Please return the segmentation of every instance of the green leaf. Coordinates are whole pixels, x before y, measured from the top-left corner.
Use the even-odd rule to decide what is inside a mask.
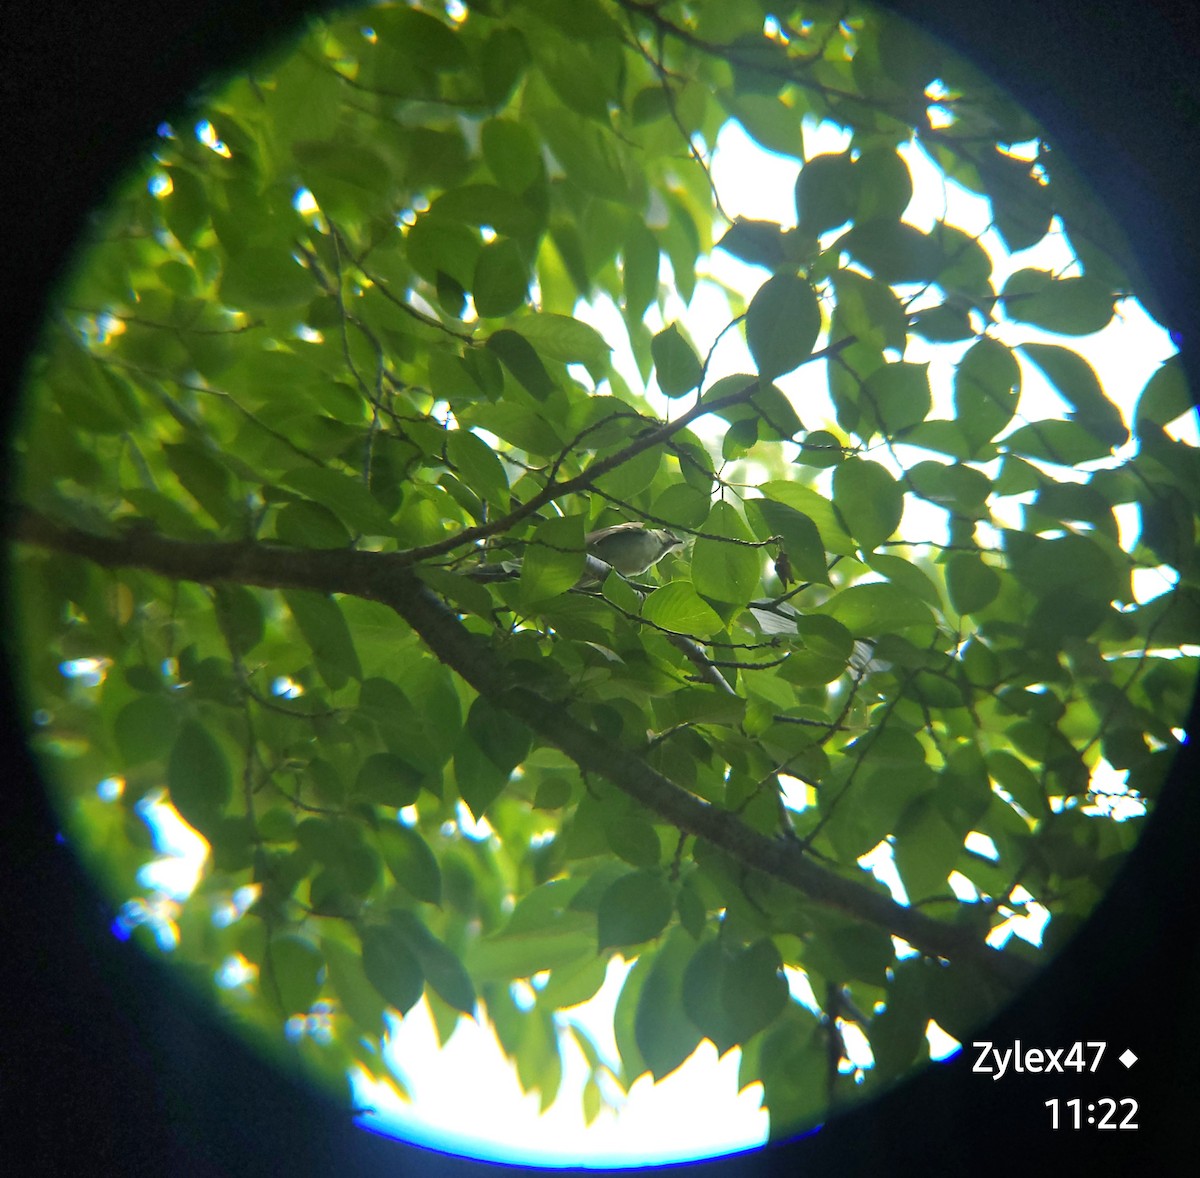
[[[597,911],[599,949],[602,953],[606,948],[641,944],[654,939],[664,930],[672,914],[674,905],[673,889],[660,870],[650,869],[632,872],[617,879],[603,892]]]
[[[552,1009],[561,1010],[583,1003],[596,995],[605,980],[608,962],[602,957],[597,956],[583,959],[570,965],[560,966],[552,971],[549,979],[539,993],[539,1002]]]
[[[190,442],[169,444],[162,447],[164,457],[181,484],[218,524],[224,526],[234,522],[240,513],[234,495],[233,481],[229,469],[205,448]]]
[[[775,270],[783,265],[787,257],[782,227],[774,222],[752,220],[739,216],[715,246],[746,262]]]
[[[252,591],[239,585],[226,584],[214,586],[214,596],[223,631],[235,651],[240,654],[248,654],[264,637],[264,621],[262,604]]]
[[[1114,447],[1124,444],[1129,436],[1120,412],[1105,396],[1095,372],[1085,359],[1071,350],[1053,345],[1030,343],[1021,346],[1021,350],[1044,372],[1052,385],[1073,408],[1072,418],[1102,441]]]
[[[823,546],[827,551],[842,555],[855,555],[857,551],[854,542],[846,532],[831,502],[816,492],[795,482],[772,480],[761,485],[760,489],[764,496],[788,506],[808,516],[817,526]]]
[[[908,223],[886,219],[876,219],[857,224],[842,237],[840,244],[878,279],[890,285],[905,283],[925,283],[935,281],[942,264],[941,252],[933,239]]]
[[[727,961],[721,977],[720,997],[730,1030],[737,1042],[743,1043],[775,1020],[787,1005],[789,991],[778,949],[770,938],[764,938],[744,948]]]
[[[906,809],[897,827],[894,848],[895,861],[910,899],[915,903],[937,896],[944,896],[949,889],[947,879],[959,860],[962,847],[962,837],[954,831],[931,798],[918,797]]]
[[[933,617],[928,605],[906,589],[890,583],[868,583],[852,586],[842,590],[817,607],[818,612],[836,619],[854,635],[868,637],[918,626],[932,625]]]
[[[632,155],[607,126],[601,126],[599,121],[569,109],[535,74],[526,88],[533,116],[555,158],[571,180],[586,192],[606,200],[634,206],[645,182]]]
[[[746,318],[746,340],[762,380],[769,381],[797,368],[810,356],[821,327],[820,305],[809,282],[793,275],[777,274],[762,285],[751,301]]]
[[[910,1068],[925,1045],[925,1032],[929,1017],[928,1009],[923,993],[922,962],[916,960],[899,962],[896,967],[894,980],[888,992],[886,1009],[871,1021],[870,1042],[880,1076],[889,1080],[900,1076]]]
[[[993,749],[986,754],[986,765],[990,775],[1029,815],[1041,815],[1046,807],[1045,794],[1036,776],[1025,763],[1012,753],[1003,749]]]
[[[454,773],[459,795],[477,820],[483,817],[488,809],[504,791],[512,771],[500,769],[468,734],[462,733],[453,753]]]
[[[1193,400],[1179,356],[1174,356],[1165,361],[1152,375],[1142,391],[1135,408],[1135,430],[1140,438],[1147,424],[1167,426],[1194,407]]]
[[[201,829],[215,820],[232,798],[233,786],[231,767],[220,745],[204,727],[193,719],[184,723],[172,745],[167,763],[166,782],[172,803],[188,823]]]
[[[484,184],[470,184],[449,189],[432,202],[428,215],[469,225],[490,227],[498,234],[531,246],[538,231],[538,218],[534,209],[520,196],[497,186]]]
[[[374,753],[364,760],[355,780],[354,793],[363,800],[392,807],[402,808],[413,804],[419,795],[423,773],[393,753]]]
[[[659,865],[662,853],[660,839],[652,824],[644,819],[633,816],[624,816],[611,819],[605,824],[605,835],[611,849],[619,858],[635,867],[649,868]]]
[[[472,703],[467,719],[466,730],[476,745],[497,768],[507,774],[523,761],[528,753],[532,738],[528,729],[508,713],[500,710],[485,697],[480,696]]]
[[[273,935],[266,945],[262,983],[265,993],[271,996],[283,1016],[307,1013],[316,998],[320,988],[319,973],[324,965],[324,958],[319,947],[306,937],[291,932]]]
[[[1033,247],[1049,232],[1055,208],[1053,196],[1032,173],[1030,162],[1003,153],[998,145],[981,156],[979,170],[993,203],[995,222],[1008,250],[1013,253]]]
[[[359,1029],[369,1035],[378,1035],[383,1031],[386,1005],[378,991],[367,979],[360,955],[332,936],[322,936],[321,947],[328,972],[329,981],[341,1007]]]
[[[822,1118],[827,1107],[828,1079],[826,1028],[815,1026],[811,1015],[794,1003],[786,1008],[782,1020],[764,1038],[759,1055],[764,1098],[771,1115],[771,1137],[780,1139],[809,1127]]]
[[[413,1007],[421,998],[425,980],[420,964],[404,936],[390,925],[368,925],[361,929],[362,963],[365,976],[387,1003],[403,1014]]]
[[[692,555],[692,580],[697,592],[706,597],[733,604],[743,604],[755,595],[760,586],[762,571],[762,559],[759,549],[746,543],[730,543],[729,540],[752,542],[753,537],[739,513],[730,504],[719,502],[713,505],[703,529],[703,534],[696,539]]]
[[[203,181],[193,172],[182,166],[175,166],[166,169],[171,185],[171,192],[165,202],[164,216],[168,227],[185,250],[191,248],[203,228],[209,223],[208,208],[208,195]]]
[[[1005,529],[1003,535],[1004,547],[1014,576],[1037,597],[1078,604],[1088,599],[1105,604],[1115,599],[1129,600],[1129,573],[1127,559],[1115,545],[1103,543],[1100,538],[1071,534],[1055,538],[1043,538]]]
[[[529,53],[524,36],[516,29],[505,25],[491,30],[484,41],[480,55],[481,61],[481,79],[486,100],[493,109],[500,109],[504,107],[529,63]]]
[[[910,468],[907,474],[907,482],[915,493],[931,502],[948,510],[973,518],[980,514],[994,486],[984,473],[974,468],[960,464],[945,464],[932,461],[922,461]]]
[[[721,1055],[738,1043],[738,1035],[733,1027],[730,1012],[722,1000],[724,979],[729,963],[729,955],[720,940],[714,939],[703,943],[696,948],[686,967],[682,983],[680,999],[682,1008],[701,1033],[713,1043]]]
[[[293,257],[287,246],[249,246],[231,255],[224,269],[219,286],[220,300],[229,306],[254,313],[270,312],[280,309],[298,307],[310,300],[316,293],[312,277]]]
[[[1025,269],[1016,272],[1008,278],[1001,293],[1001,304],[1010,319],[1032,324],[1048,331],[1070,335],[1084,335],[1098,332],[1110,322],[1114,307],[1114,296],[1107,285],[1092,277],[1057,278],[1046,271]]]
[[[804,428],[789,400],[778,387],[772,384],[766,384],[758,388],[747,401],[745,408],[733,407],[725,412],[730,416],[740,418],[743,412],[754,425],[756,437],[765,440],[790,440]]]
[[[537,26],[535,44],[538,49],[540,75],[548,82],[562,106],[609,130],[609,102],[622,70],[621,53],[615,42],[606,38],[584,42],[573,30],[565,36],[551,34],[545,26]]]
[[[310,467],[301,467],[279,476],[279,482],[298,491],[334,513],[356,532],[374,535],[387,535],[392,531],[392,526],[387,513],[380,503],[359,480],[334,469]]]
[[[941,594],[931,578],[916,564],[899,556],[876,553],[870,559],[869,564],[872,569],[885,576],[888,580],[905,588],[938,610],[942,608]]]
[[[113,734],[125,766],[130,767],[163,757],[173,745],[178,722],[177,712],[170,699],[161,694],[140,695],[128,703],[118,712],[113,722]]]
[[[955,294],[964,294],[981,302],[992,298],[992,260],[977,239],[953,226],[940,222],[934,225],[931,235],[943,255],[944,261],[938,275],[938,283],[951,297],[956,306]]]
[[[446,449],[447,457],[471,488],[490,503],[502,511],[507,509],[509,494],[509,486],[503,465],[493,449],[479,437],[468,429],[450,430],[446,436]]]
[[[990,338],[982,338],[970,347],[956,368],[953,390],[957,424],[975,449],[994,437],[1008,424],[1016,410],[1021,387],[1020,369],[1011,350],[1003,344]]]
[[[437,905],[442,903],[442,880],[439,865],[431,849],[418,830],[401,822],[394,823],[382,822],[376,832],[382,855],[394,879],[416,899]]]
[[[797,463],[820,469],[824,469],[836,465],[845,459],[844,446],[833,433],[823,430],[813,430],[808,432],[801,444],[795,459]]]
[[[624,243],[622,253],[622,283],[624,298],[623,310],[627,320],[640,321],[646,310],[657,298],[659,289],[660,251],[658,240],[647,226],[638,221],[632,228]]]
[[[701,1034],[685,1012],[682,1003],[683,978],[694,948],[691,938],[677,930],[664,942],[655,955],[639,995],[634,1023],[637,1046],[657,1082],[684,1063],[699,1044]]]
[[[977,555],[964,553],[953,553],[946,565],[947,588],[952,606],[961,614],[973,613],[986,607],[996,598],[1000,590],[1000,575]]]
[[[864,149],[854,162],[853,169],[856,190],[855,221],[868,222],[875,218],[899,220],[913,197],[913,185],[908,166],[902,157],[890,147],[871,145]]]
[[[467,953],[467,965],[471,975],[481,981],[526,978],[542,971],[578,967],[595,959],[596,951],[595,919],[589,914],[569,913],[553,927],[506,932],[471,943]]]
[[[680,331],[677,324],[673,323],[652,338],[651,349],[659,389],[668,397],[682,396],[699,386],[703,371],[699,357]]]
[[[1095,433],[1072,421],[1050,419],[1029,422],[1001,438],[1002,446],[1010,452],[1047,462],[1072,467],[1109,456],[1112,448],[1110,444],[1097,437]]]
[[[435,71],[457,70],[469,64],[467,49],[453,28],[431,14],[402,6],[382,9],[372,15],[372,26],[383,43],[401,48],[414,64]]]
[[[815,155],[804,164],[796,181],[794,196],[799,228],[803,231],[815,235],[837,227],[854,218],[857,204],[857,175],[849,152]]]
[[[601,334],[593,327],[569,316],[548,312],[538,312],[522,316],[512,321],[511,328],[531,343],[541,356],[566,364],[582,363],[594,378],[598,379],[607,372],[611,349]]]
[[[864,551],[871,551],[893,534],[899,525],[903,510],[903,492],[900,485],[887,470],[877,463],[853,457],[839,465],[833,474],[833,503],[848,532],[856,538]]]
[[[768,498],[748,500],[747,511],[751,518],[758,517],[762,523],[762,535],[780,535],[793,573],[800,580],[829,584],[827,557],[817,526],[809,516],[787,505]]]
[[[520,593],[523,604],[529,609],[560,595],[577,584],[583,572],[585,549],[583,516],[576,515],[568,517],[552,517],[539,524],[525,549],[520,578]]]
[[[551,424],[533,408],[511,399],[499,403],[473,406],[460,419],[462,424],[487,429],[502,439],[534,455],[546,456],[559,452],[562,443]],[[547,396],[554,391],[554,386],[548,383],[545,389]]]
[[[511,239],[499,239],[483,246],[476,263],[471,285],[477,313],[484,318],[498,318],[508,315],[524,304],[528,296],[529,271],[521,248]]]
[[[863,385],[862,397],[872,409],[879,423],[880,431],[886,435],[895,435],[925,420],[930,411],[932,402],[927,363],[918,364],[898,362],[882,365],[869,375]]]
[[[913,314],[911,321],[911,330],[932,343],[958,342],[973,338],[976,333],[971,323],[967,306],[948,303],[921,309]]]
[[[672,692],[656,702],[655,712],[664,727],[685,723],[713,723],[733,726],[741,723],[745,714],[745,700],[728,690],[706,687],[682,688]]]
[[[296,623],[312,651],[318,673],[331,689],[338,690],[352,678],[362,680],[362,671],[349,629],[336,601],[331,597],[304,590],[285,590],[283,596]]]
[[[690,582],[674,581],[654,591],[646,598],[641,611],[643,617],[654,624],[667,630],[700,638],[708,637],[720,631],[724,624],[721,618],[697,593]]]
[[[664,520],[667,527],[677,527],[687,530],[700,526],[708,514],[710,503],[709,496],[686,482],[678,482],[666,487],[653,503],[650,513],[654,518]]]
[[[502,329],[489,336],[485,346],[495,355],[525,389],[539,401],[543,401],[555,390],[555,386],[536,350],[522,334],[510,329]]]
[[[903,354],[907,341],[907,316],[897,296],[886,283],[851,270],[839,269],[834,272],[832,279],[836,299],[834,329],[831,335],[831,342],[850,336],[879,350],[890,349]]]
[[[433,935],[414,912],[394,908],[389,914],[392,927],[398,931],[416,957],[426,982],[441,999],[454,1009],[473,1016],[476,1000],[474,985],[457,955]]]
[[[522,193],[543,176],[543,163],[538,141],[527,126],[508,118],[490,118],[480,128],[480,141],[484,159],[500,186],[517,193]]]
[[[748,133],[763,148],[770,152],[802,159],[803,147],[801,131],[794,112],[767,95],[752,92],[740,93],[730,90],[721,95],[722,103],[731,115],[739,121]]]
[[[463,289],[470,289],[474,281],[476,266],[483,246],[477,234],[458,221],[425,213],[418,218],[405,234],[405,247],[408,259],[414,269],[429,282],[436,283],[441,274],[450,275]]]

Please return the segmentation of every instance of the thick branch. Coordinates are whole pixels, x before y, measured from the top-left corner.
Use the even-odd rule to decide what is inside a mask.
[[[529,690],[511,685],[504,664],[494,656],[485,640],[467,630],[445,604],[430,591],[398,555],[342,550],[301,550],[249,541],[218,543],[180,541],[137,529],[106,537],[53,521],[37,512],[27,511],[15,516],[13,533],[19,541],[80,556],[103,566],[139,568],[173,578],[209,583],[230,582],[266,588],[289,588],[348,594],[377,600],[394,608],[440,660],[490,700],[566,753],[586,772],[604,777],[678,829],[708,840],[746,865],[790,885],[815,902],[883,928],[930,956],[978,963],[1012,986],[1021,985],[1032,973],[1027,961],[991,950],[968,929],[938,921],[856,881],[841,876],[814,863],[793,840],[767,837],[740,821],[736,816],[691,794],[650,767],[643,759],[614,745],[572,717],[565,708]]]

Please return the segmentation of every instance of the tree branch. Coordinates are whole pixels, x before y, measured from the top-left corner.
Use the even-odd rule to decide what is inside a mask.
[[[794,840],[764,836],[727,811],[696,797],[649,766],[642,758],[613,744],[572,717],[567,709],[528,689],[511,685],[507,670],[482,637],[467,630],[453,612],[419,580],[405,555],[347,550],[303,550],[253,541],[191,543],[134,528],[108,537],[55,521],[34,510],[24,509],[14,514],[9,530],[17,541],[79,556],[107,568],[137,568],[173,578],[209,584],[232,583],[277,589],[287,588],[354,595],[382,602],[396,611],[440,660],[484,696],[569,755],[584,772],[601,776],[679,829],[707,840],[750,867],[788,884],[816,903],[885,929],[929,956],[977,964],[1014,989],[1030,977],[1034,968],[1024,959],[992,950],[970,929],[938,921],[867,886],[815,864]]]

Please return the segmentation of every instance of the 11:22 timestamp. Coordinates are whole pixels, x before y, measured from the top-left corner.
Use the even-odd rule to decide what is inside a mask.
[[[1085,1102],[1078,1098],[1062,1101],[1058,1097],[1043,1102],[1051,1111],[1051,1129],[1068,1128],[1078,1130],[1082,1128],[1094,1128],[1104,1130],[1137,1130],[1138,1102],[1131,1098],[1114,1099],[1105,1097],[1092,1102]],[[1065,1115],[1060,1117],[1060,1104],[1065,1110]]]

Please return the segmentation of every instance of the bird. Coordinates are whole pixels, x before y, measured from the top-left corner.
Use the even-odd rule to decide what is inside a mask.
[[[671,552],[683,547],[683,541],[669,530],[647,528],[641,523],[627,522],[595,530],[585,535],[586,551],[585,567],[577,585],[582,586],[594,585],[603,580],[611,568],[627,578],[642,574]],[[475,580],[486,581],[505,580],[519,575],[520,561],[505,562],[478,565],[469,575]]]
[[[650,529],[639,523],[627,522],[614,525],[588,533],[585,538],[588,556],[606,564],[626,577],[642,574],[668,554],[683,545],[682,540],[667,529]]]

